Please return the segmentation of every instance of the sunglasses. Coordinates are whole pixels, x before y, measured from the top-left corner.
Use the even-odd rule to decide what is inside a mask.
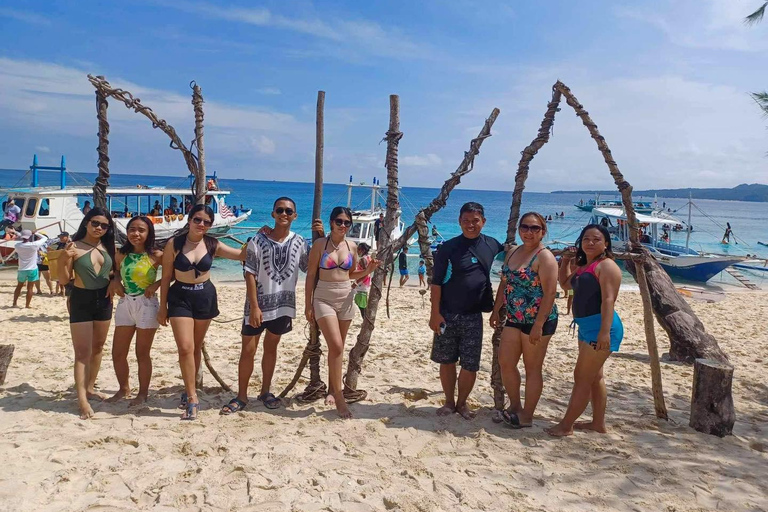
[[[535,234],[540,232],[542,231],[542,227],[538,225],[534,225],[520,224],[519,227],[519,231],[522,233],[530,232]]]
[[[289,208],[278,207],[274,210],[277,215],[281,215],[284,213],[288,216],[292,216],[295,212],[293,209]]]
[[[107,223],[102,223],[98,221],[94,220],[90,220],[90,225],[94,228],[100,228],[105,231],[109,229],[110,225]]]
[[[212,221],[203,219],[204,218],[198,217],[194,217],[190,220],[192,220],[192,222],[199,225],[202,224],[206,227],[211,227],[213,223]]]
[[[333,220],[334,224],[339,227],[349,227],[352,225],[352,221],[339,219],[338,218]]]

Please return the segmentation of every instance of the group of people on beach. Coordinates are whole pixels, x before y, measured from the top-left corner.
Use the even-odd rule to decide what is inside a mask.
[[[127,224],[127,241],[116,250],[114,222],[108,212],[96,206],[87,212],[72,239],[58,242],[63,250],[58,263],[58,280],[66,289],[75,359],[74,372],[80,415],[84,420],[94,415],[89,399],[120,400],[131,396],[127,356],[135,335],[140,390],[131,405],[147,401],[152,372],[151,349],[157,329],[170,323],[177,346],[184,388],[179,401],[183,420],[196,420],[199,410],[195,381],[200,368],[202,345],[211,322],[219,313],[216,289],[210,279],[214,257],[243,261],[246,287],[237,395],[219,410],[223,416],[241,411],[249,405],[248,389],[259,339],[265,331],[261,389],[256,399],[272,410],[281,406],[281,400],[270,391],[281,336],[291,331],[296,313],[296,288],[300,271],[306,272],[304,315],[308,323],[316,322],[328,346],[329,390],[326,402],[335,406],[341,418],[353,417],[343,395],[342,368],[345,339],[357,307],[364,316],[371,274],[381,263],[370,255],[370,246],[347,240],[353,212],[339,205],[330,214],[330,233],[326,236],[322,220],[313,220],[314,244],[290,230],[298,215],[294,200],[282,196],[273,203],[271,228],[266,226],[240,249],[231,247],[208,235],[215,213],[204,203],[190,208],[186,225],[159,249],[151,219],[136,215]],[[483,313],[490,312],[490,327],[502,328],[499,362],[510,405],[493,419],[515,428],[530,427],[543,388],[542,369],[549,341],[559,325],[555,299],[558,280],[564,290],[573,290],[573,317],[578,326],[579,354],[575,364],[573,393],[563,420],[547,431],[554,435],[567,435],[579,427],[605,432],[606,390],[601,367],[611,353],[618,350],[624,332],[614,306],[622,275],[612,258],[610,237],[601,225],[588,225],[573,246],[564,252],[560,261],[541,243],[547,230],[545,217],[532,211],[521,216],[518,228],[522,244],[506,251],[500,284],[495,294],[490,277],[493,260],[506,249],[498,240],[481,233],[486,220],[482,205],[472,202],[463,205],[458,215],[462,234],[443,243],[435,254],[430,290],[432,303],[429,326],[434,333],[431,360],[439,364],[445,404],[436,411],[438,415],[458,414],[468,420],[475,416],[466,404],[479,368],[483,337]],[[96,391],[95,385],[112,316],[115,322],[112,358],[120,389],[110,398]],[[526,370],[525,400],[521,399],[521,378],[517,368],[521,356]],[[592,400],[593,420],[582,424],[575,423]],[[23,232],[24,243],[33,242],[34,234]],[[113,314],[113,297],[119,297]]]

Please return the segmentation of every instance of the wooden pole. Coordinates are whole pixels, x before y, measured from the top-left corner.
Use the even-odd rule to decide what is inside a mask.
[[[194,189],[196,204],[203,204],[205,201],[205,196],[207,189],[204,144],[204,117],[203,104],[204,102],[201,89],[193,80],[190,84],[193,90],[192,99],[192,104],[194,109],[195,119],[195,144],[197,148],[197,165],[194,174],[195,174]]]
[[[398,174],[398,159],[399,143],[404,135],[400,132],[399,105],[399,96],[390,94],[390,112],[389,127],[386,133],[387,149],[385,166],[387,170],[387,197],[385,217],[379,235],[376,258],[387,263],[392,257],[392,232],[394,228],[399,207]],[[368,350],[372,333],[374,329],[378,306],[382,295],[382,288],[386,273],[386,265],[381,265],[374,272],[369,293],[368,302],[360,333],[354,346],[350,351],[347,370],[344,380],[344,395],[348,402],[352,402],[364,399],[367,393],[357,389],[358,378],[362,370],[362,362]]]
[[[108,149],[109,145],[109,133],[110,129],[107,117],[108,102],[107,97],[100,89],[95,90],[98,125],[98,175],[93,187],[93,191],[94,207],[107,208],[106,195],[110,177]]]
[[[290,392],[298,381],[307,363],[310,365],[310,381],[306,388],[298,397],[300,401],[312,401],[323,397],[327,391],[327,386],[320,378],[320,361],[322,354],[322,348],[320,342],[320,333],[317,323],[313,322],[310,326],[310,340],[305,348],[303,356],[291,382],[279,395],[282,399]],[[316,117],[316,141],[315,164],[315,175],[312,220],[320,219],[322,214],[323,172],[324,150],[324,111],[325,91],[318,91]],[[312,231],[313,241],[319,238],[319,233]]]
[[[0,345],[0,385],[4,384],[6,378],[7,372],[11,362],[15,348],[14,344],[8,344],[6,345]]]
[[[477,137],[470,142],[470,147],[459,166],[445,182],[437,196],[417,214],[422,218],[417,218],[397,240],[391,240],[391,226],[387,227],[387,217],[379,237],[380,241],[391,242],[379,248],[376,257],[383,263],[374,273],[369,294],[369,299],[363,324],[356,343],[351,352],[344,381],[345,385],[344,392],[348,402],[361,399],[366,396],[365,391],[357,390],[358,378],[362,370],[362,362],[369,346],[374,326],[378,304],[382,294],[382,289],[388,265],[393,263],[393,255],[405,245],[409,239],[418,229],[418,224],[428,222],[434,214],[445,206],[451,192],[460,182],[461,178],[473,169],[475,157],[479,154],[480,148],[484,140],[492,135],[490,131],[500,112],[498,108],[494,108]],[[388,187],[390,183],[389,172],[392,164],[397,164],[397,146],[390,154],[389,145],[398,142],[402,135],[399,131],[399,121],[398,130],[394,131],[390,129],[387,133],[388,147],[387,167],[388,171]],[[388,194],[387,208],[390,208],[392,195]],[[393,113],[391,108],[390,121]],[[372,298],[377,299],[373,303]]]

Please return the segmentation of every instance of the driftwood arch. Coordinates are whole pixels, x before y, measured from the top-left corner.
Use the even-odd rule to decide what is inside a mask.
[[[95,76],[88,74],[88,79],[95,88],[98,125],[98,174],[93,189],[94,206],[106,208],[106,195],[110,177],[108,149],[110,128],[107,117],[108,101],[110,97],[120,101],[128,108],[147,117],[151,122],[153,128],[158,128],[171,138],[170,147],[181,151],[190,172],[194,177],[191,191],[195,198],[197,204],[203,204],[206,192],[206,179],[204,145],[204,119],[202,90],[193,80],[190,84],[195,121],[195,138],[189,146],[197,151],[187,148],[173,127],[154,113],[152,109],[144,105],[128,91],[114,87],[102,76]],[[231,391],[230,387],[218,374],[211,364],[205,343],[203,341],[202,352],[204,361],[211,374],[224,390]],[[196,387],[202,387],[202,370],[196,377]]]

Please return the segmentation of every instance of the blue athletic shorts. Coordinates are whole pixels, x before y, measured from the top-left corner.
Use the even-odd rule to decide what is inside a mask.
[[[19,270],[17,277],[19,283],[30,282],[34,282],[39,281],[39,270],[37,268],[30,270]]]
[[[578,326],[578,340],[590,344],[596,343],[600,329],[602,320],[601,314],[597,314],[585,317],[574,318],[573,322]],[[624,333],[623,325],[618,314],[614,310],[614,314],[610,334],[610,349],[613,353],[619,351],[620,345],[623,339]]]
[[[409,271],[406,267],[406,269],[400,269],[400,274],[401,276],[405,276],[409,275]]]

